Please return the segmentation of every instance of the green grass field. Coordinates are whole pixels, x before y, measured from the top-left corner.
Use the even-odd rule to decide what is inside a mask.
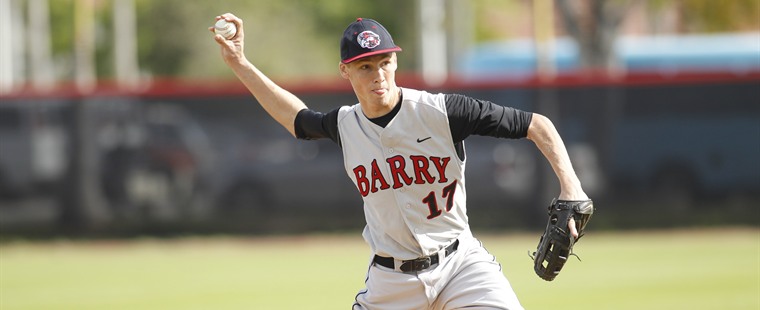
[[[48,242],[8,242],[0,246],[0,310],[33,309],[350,309],[355,293],[362,288],[369,254],[357,231],[351,235],[256,238],[209,237],[166,240],[148,239],[103,242],[60,241]],[[480,235],[486,247],[499,258],[508,277],[526,309],[760,309],[760,229],[720,229],[614,233],[590,232],[576,247],[583,261],[572,259],[554,282],[541,281],[534,273],[527,252],[535,248],[539,235]]]

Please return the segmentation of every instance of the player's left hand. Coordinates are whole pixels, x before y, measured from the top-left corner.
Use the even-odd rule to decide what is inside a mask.
[[[549,220],[540,240],[536,251],[530,255],[534,262],[534,269],[537,275],[543,279],[551,282],[560,272],[570,255],[578,256],[573,253],[574,244],[576,243],[582,234],[594,211],[594,206],[592,200],[560,200],[554,199],[548,209]],[[563,228],[563,223],[567,223],[568,229],[566,232]]]
[[[569,191],[563,190],[558,197],[559,200],[578,201],[589,200],[588,196],[583,191],[582,189],[575,189],[577,190]],[[575,239],[577,239],[579,235],[576,227],[574,218],[571,217],[568,223],[568,227],[570,235]]]

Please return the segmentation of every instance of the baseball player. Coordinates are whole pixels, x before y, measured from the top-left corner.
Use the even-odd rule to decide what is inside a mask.
[[[270,115],[298,139],[331,139],[342,149],[346,173],[356,186],[363,199],[366,224],[363,235],[372,252],[364,288],[356,295],[352,309],[523,309],[498,263],[471,233],[467,218],[464,139],[472,134],[514,139],[527,138],[533,141],[551,164],[561,184],[559,199],[578,200],[587,198],[573,169],[560,136],[546,117],[455,94],[437,94],[396,86],[397,52],[401,51],[385,28],[377,21],[359,18],[347,27],[340,41],[340,75],[350,82],[359,102],[324,113],[311,110],[297,97],[277,85],[248,61],[244,54],[244,29],[242,20],[229,13],[215,18],[235,23],[239,32],[231,40],[215,35],[225,62]],[[576,226],[570,222],[570,231]]]

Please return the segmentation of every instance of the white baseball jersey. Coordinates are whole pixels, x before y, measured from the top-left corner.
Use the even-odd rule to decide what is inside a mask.
[[[376,125],[364,115],[359,104],[342,107],[338,114],[338,127],[344,158],[344,165],[347,173],[363,197],[365,218],[367,223],[363,235],[373,252],[379,255],[404,260],[430,255],[447,246],[463,232],[469,230],[466,212],[465,171],[465,162],[458,157],[452,138],[443,94],[435,94],[404,88],[400,110],[385,128]]]
[[[403,88],[400,103],[388,115],[370,120],[364,115],[359,104],[342,107],[325,114],[306,109],[299,112],[294,124],[297,137],[301,139],[330,138],[342,147],[346,172],[363,197],[366,225],[363,235],[373,252],[364,288],[356,295],[352,309],[425,309],[438,310],[454,308],[479,307],[498,309],[523,309],[497,261],[470,232],[466,213],[465,170],[463,139],[472,134],[506,138],[524,138],[531,120],[530,113],[459,95],[432,94],[421,91]],[[398,262],[428,256],[439,258],[436,265],[418,272],[402,272]],[[454,240],[458,240],[458,250],[443,256],[440,250],[450,245]],[[375,262],[378,257],[395,258],[394,268]]]

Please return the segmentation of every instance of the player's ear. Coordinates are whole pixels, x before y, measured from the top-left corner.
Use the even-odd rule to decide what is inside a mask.
[[[341,62],[339,64],[339,70],[342,78],[343,77],[345,79],[349,79],[348,66],[348,65]]]

